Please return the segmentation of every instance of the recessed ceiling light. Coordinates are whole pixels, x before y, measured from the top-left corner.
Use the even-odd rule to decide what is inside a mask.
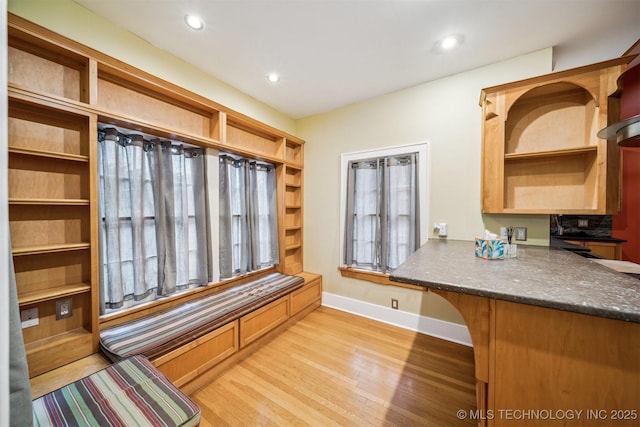
[[[191,28],[195,30],[202,30],[204,27],[204,23],[201,18],[196,15],[195,15],[190,14],[185,16],[185,21],[187,25]]]
[[[448,36],[440,41],[440,45],[444,50],[448,50],[453,48],[458,44],[458,40],[456,36]]]
[[[267,80],[272,83],[276,83],[280,81],[280,76],[276,73],[271,73],[267,75]]]
[[[460,45],[464,40],[463,36],[457,34],[455,35],[451,35],[444,38],[438,41],[434,46],[434,50],[441,52],[449,51]]]

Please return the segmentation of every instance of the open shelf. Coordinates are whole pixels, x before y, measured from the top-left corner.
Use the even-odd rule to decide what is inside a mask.
[[[38,150],[19,148],[9,147],[8,151],[12,154],[19,154],[40,157],[61,160],[73,161],[82,162],[88,162],[89,160],[88,156],[76,155],[72,154],[60,153],[42,150]]]
[[[28,32],[10,25],[8,31],[8,81],[14,84],[49,94],[66,98],[71,100],[88,102],[89,58],[62,47],[60,44],[51,43],[44,46],[41,40]]]
[[[294,141],[287,139],[285,145],[285,159],[288,164],[298,165],[301,166],[303,162],[303,145]]]
[[[9,205],[39,205],[46,206],[44,205],[59,206],[85,206],[90,204],[89,199],[43,199],[35,198],[37,199],[23,198],[9,198]]]
[[[504,163],[504,209],[541,210],[566,210],[570,209],[593,210],[597,208],[598,193],[597,182],[597,150],[589,150],[570,154],[565,154],[559,162],[555,156],[544,156],[520,157]]]
[[[284,138],[258,130],[249,128],[245,124],[238,121],[228,120],[226,128],[226,139],[225,143],[241,149],[249,150],[255,154],[266,156],[268,158],[278,159],[281,163],[283,159],[283,152]]]
[[[19,304],[21,307],[53,299],[57,299],[82,293],[86,293],[91,291],[90,285],[86,283],[74,284],[61,286],[39,291],[24,293],[19,295]]]
[[[87,243],[69,243],[45,245],[23,247],[19,247],[13,248],[13,256],[22,256],[43,254],[63,252],[83,250],[89,249],[91,247],[90,243],[86,242]]]
[[[484,213],[558,213],[604,214],[617,212],[619,208],[620,153],[619,148],[597,138],[597,134],[617,112],[611,99],[617,92],[616,79],[627,65],[621,60],[613,60],[589,66],[484,89],[481,99],[484,114],[483,133],[482,209]]]
[[[571,148],[548,151],[529,152],[521,153],[511,153],[504,156],[505,161],[522,159],[533,158],[543,158],[560,157],[593,152],[593,153],[597,153],[598,147],[596,146],[590,146],[588,147]]]
[[[30,377],[36,376],[50,370],[87,356],[93,353],[93,337],[91,332],[83,328],[78,328],[35,341],[26,343],[25,348],[29,365],[29,373]]]

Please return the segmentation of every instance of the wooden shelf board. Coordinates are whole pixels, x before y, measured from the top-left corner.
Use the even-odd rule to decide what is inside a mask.
[[[290,251],[299,249],[303,246],[300,244],[293,244],[295,245],[290,245],[285,247],[285,251]]]
[[[603,213],[593,208],[559,208],[555,209],[539,208],[505,208],[499,213],[510,214],[554,214],[577,215],[602,215]]]
[[[301,230],[302,227],[300,226],[286,226],[285,229],[285,231],[296,231]]]
[[[29,367],[29,375],[31,378],[74,361],[90,355],[95,352],[93,341],[94,339],[93,334],[84,328],[78,328],[25,344],[25,348]]]
[[[301,188],[302,186],[301,184],[297,183],[289,182],[285,182],[285,186],[288,187],[297,188]]]
[[[295,205],[285,205],[285,208],[288,209],[301,209],[302,207],[301,205],[297,204]]]
[[[23,148],[13,147],[9,147],[9,153],[19,154],[33,156],[48,158],[71,161],[82,162],[89,162],[89,157],[87,156],[65,153],[56,152],[43,150],[39,150]]]
[[[35,199],[27,198],[9,198],[9,205],[40,205],[44,206],[49,205],[72,206],[88,206],[91,202],[87,199],[45,199],[33,198]]]
[[[589,146],[587,147],[580,147],[557,150],[549,151],[532,152],[518,153],[509,153],[504,155],[505,161],[511,160],[515,160],[533,158],[567,156],[587,153],[592,152],[597,152],[598,146]]]
[[[72,251],[89,249],[91,245],[86,242],[80,243],[68,243],[48,245],[39,245],[35,246],[21,247],[13,248],[13,255],[16,256],[31,255],[52,253]]]
[[[303,168],[303,164],[299,162],[297,162],[287,159],[285,161],[287,168],[294,169],[302,170]]]
[[[26,293],[18,296],[19,306],[25,306],[50,300],[88,292],[91,292],[91,285],[84,283],[80,283],[74,284],[60,286],[45,290]]]
[[[92,340],[92,333],[83,328],[79,328],[29,343],[25,343],[25,349],[28,356],[35,353],[50,351],[54,349],[57,351],[62,347],[78,342],[78,343]]]

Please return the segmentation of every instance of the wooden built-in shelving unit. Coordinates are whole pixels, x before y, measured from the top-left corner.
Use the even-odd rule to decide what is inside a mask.
[[[485,89],[481,93],[481,105],[483,109],[482,208],[485,213],[609,214],[619,211],[620,151],[616,145],[596,137],[598,131],[617,119],[619,104],[617,80],[632,57],[627,57]]]
[[[291,274],[303,272],[303,140],[274,128],[94,50],[9,13],[8,19],[9,169],[9,220],[20,309],[37,308],[39,324],[23,329],[30,372],[34,376],[98,351],[100,320],[99,314],[98,241],[97,137],[98,123],[117,126],[269,162],[276,164],[280,260],[277,270]],[[56,302],[64,298],[72,298],[72,316],[56,321]],[[140,311],[140,316],[152,309],[153,304]],[[135,317],[135,313],[127,313],[127,318]]]

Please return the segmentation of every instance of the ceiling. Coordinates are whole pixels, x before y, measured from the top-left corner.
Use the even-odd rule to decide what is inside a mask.
[[[232,86],[295,119],[301,118],[548,47],[554,47],[554,72],[620,56],[640,38],[640,0],[107,0],[74,0],[82,5],[160,48],[177,56]],[[437,41],[451,33],[464,39],[459,48],[446,53],[434,48]],[[198,14],[206,23],[203,31],[193,31],[185,25],[184,17],[188,13]],[[280,73],[281,80],[274,85],[265,77],[272,72]]]

